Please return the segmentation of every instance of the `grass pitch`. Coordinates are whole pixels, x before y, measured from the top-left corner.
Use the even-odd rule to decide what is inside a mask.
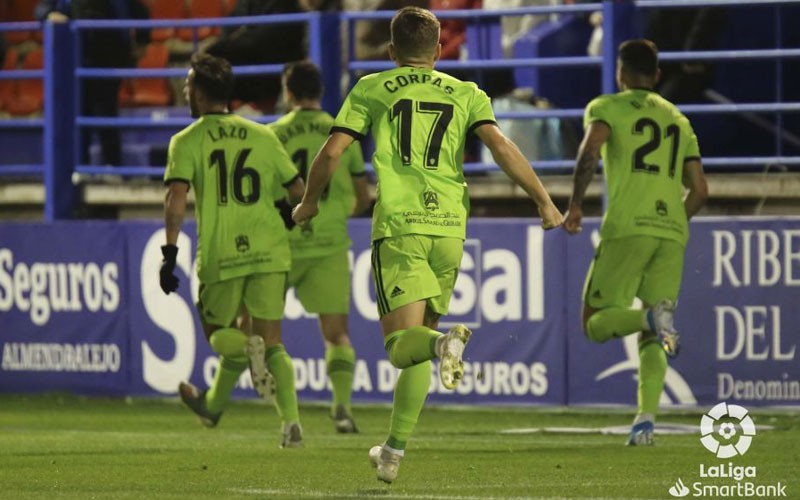
[[[514,408],[462,409],[428,407],[424,410],[394,485],[378,482],[367,460],[367,450],[385,438],[391,408],[380,406],[356,406],[355,414],[361,433],[354,435],[336,435],[324,405],[301,406],[306,445],[304,449],[279,450],[279,421],[274,409],[258,402],[233,402],[215,430],[202,429],[192,414],[175,400],[133,400],[90,399],[57,395],[35,396],[0,395],[0,499],[90,499],[321,498],[439,499],[538,498],[668,499],[668,489],[680,477],[686,485],[699,480],[699,465],[757,466],[756,484],[785,484],[787,498],[800,498],[800,418],[799,414],[753,412],[756,425],[773,425],[775,430],[759,432],[746,456],[721,461],[702,447],[698,435],[658,435],[655,447],[625,448],[623,435],[540,433],[522,434],[501,433],[507,429],[558,427],[598,427],[629,424],[630,413],[595,410],[545,410]],[[662,415],[661,421],[698,425],[700,411],[689,414]],[[732,484],[735,480],[707,478],[705,484]]]

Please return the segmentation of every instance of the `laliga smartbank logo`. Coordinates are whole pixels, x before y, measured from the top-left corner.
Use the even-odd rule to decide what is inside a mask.
[[[702,417],[700,426],[701,436],[701,442],[706,449],[715,454],[719,458],[723,459],[745,454],[749,448],[756,433],[756,429],[753,421],[744,407],[736,405],[729,405],[723,402],[718,404]]]
[[[770,497],[787,497],[786,485],[781,482],[774,484],[757,484],[757,468],[753,465],[735,465],[731,462],[709,465],[699,464],[699,480],[686,485],[680,477],[667,491],[673,497],[680,498],[689,496],[710,498],[743,497],[757,498]],[[716,405],[700,419],[701,444],[719,459],[724,459],[746,455],[756,433],[756,426],[744,407],[723,402]],[[714,484],[707,484],[702,481],[710,479]]]

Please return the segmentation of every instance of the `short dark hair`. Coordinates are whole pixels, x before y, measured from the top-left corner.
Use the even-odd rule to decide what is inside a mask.
[[[434,52],[439,42],[440,32],[440,22],[430,10],[412,6],[400,9],[392,19],[390,27],[392,44],[398,57],[407,57],[428,56]]]
[[[208,99],[215,102],[227,102],[230,98],[233,90],[234,78],[231,65],[226,59],[213,56],[206,53],[198,52],[191,57],[190,65],[194,72],[194,86],[201,89]]]
[[[655,75],[658,69],[658,49],[654,42],[644,39],[624,41],[619,47],[618,56],[620,61],[624,69],[645,76],[651,76]]]
[[[283,74],[288,90],[294,95],[295,99],[302,100],[319,100],[322,96],[324,89],[321,72],[315,64],[309,61],[288,62],[284,67]]]

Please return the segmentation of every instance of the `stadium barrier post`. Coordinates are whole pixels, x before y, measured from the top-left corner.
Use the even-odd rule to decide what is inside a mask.
[[[337,13],[327,13],[319,16],[317,23],[312,20],[309,24],[309,43],[312,50],[316,46],[319,59],[313,61],[321,68],[325,90],[322,100],[322,107],[329,113],[336,115],[343,100],[341,93],[341,48],[340,19]]]
[[[76,191],[71,179],[73,170],[73,130],[74,126],[73,89],[74,59],[72,43],[73,39],[69,24],[64,23],[44,22],[44,117],[43,146],[45,197],[45,220],[49,222],[70,218],[73,214]]]

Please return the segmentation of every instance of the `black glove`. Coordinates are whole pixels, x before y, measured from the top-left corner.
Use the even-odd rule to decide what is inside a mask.
[[[292,218],[292,211],[293,207],[284,199],[275,202],[275,206],[279,213],[284,223],[287,230],[291,230],[296,224]]]
[[[170,292],[174,292],[178,287],[179,279],[174,273],[178,248],[176,245],[168,245],[161,246],[163,258],[160,270],[160,286],[164,293],[168,295]]]

